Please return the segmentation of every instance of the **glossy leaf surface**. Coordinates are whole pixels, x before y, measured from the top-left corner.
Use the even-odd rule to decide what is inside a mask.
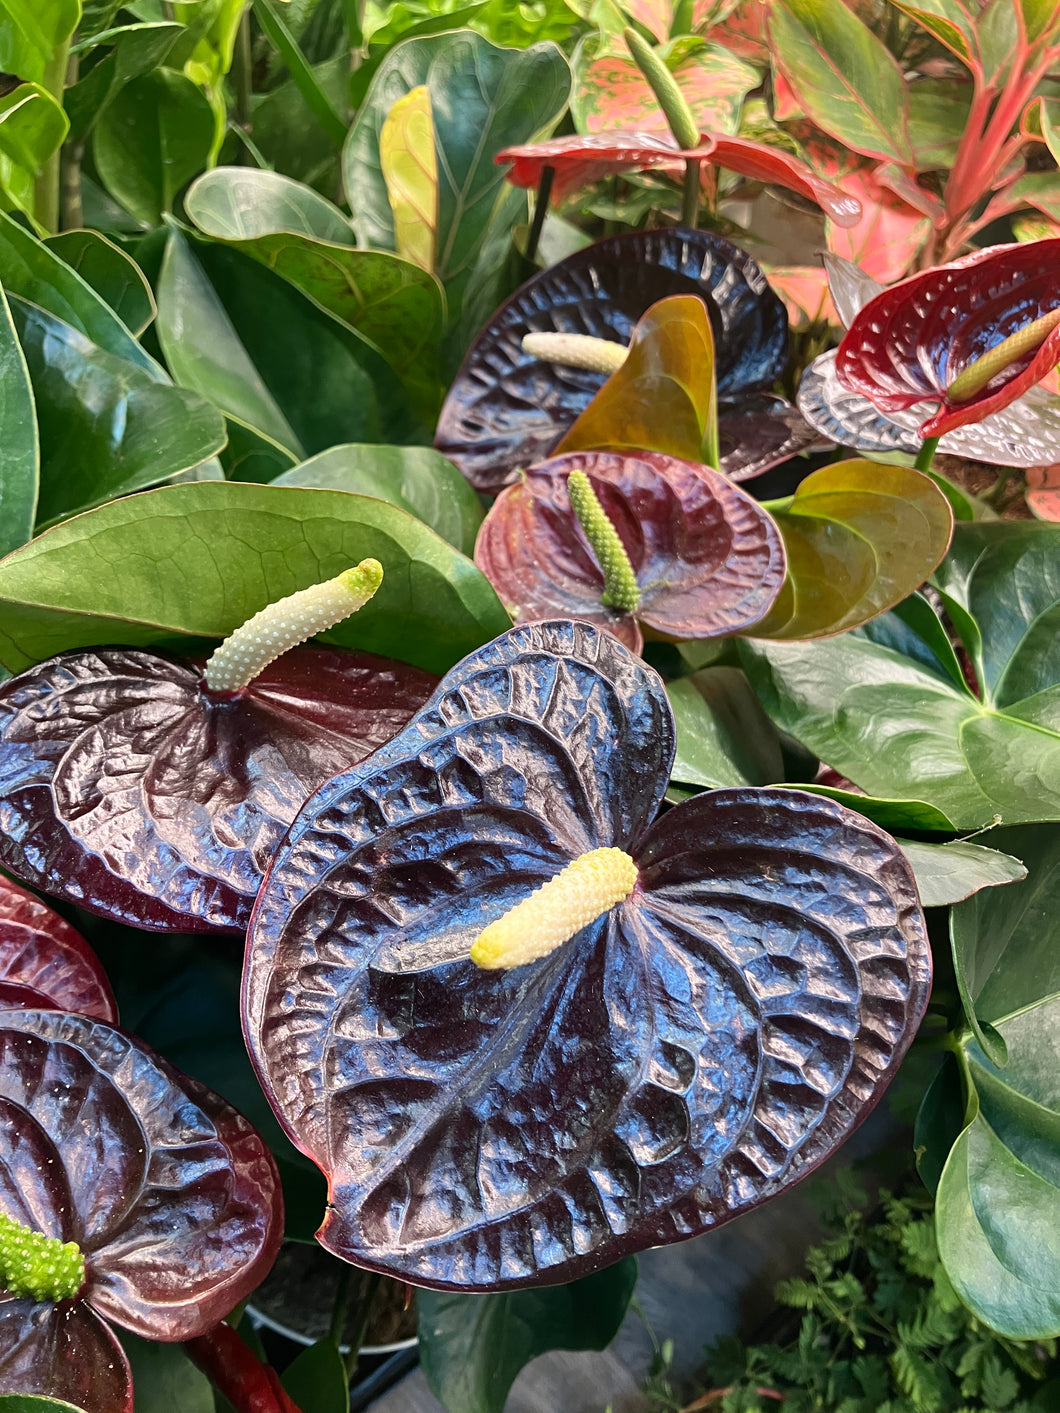
[[[792,190],[819,206],[833,223],[842,227],[853,226],[860,218],[860,204],[857,196],[816,175],[808,165],[785,150],[746,138],[715,134],[716,146],[711,159],[716,165],[739,173],[751,179]]]
[[[924,582],[946,554],[953,528],[953,514],[944,496],[929,478],[914,470],[859,460],[830,464],[802,480],[789,506],[774,513],[784,541],[788,567],[786,583],[769,615],[750,632],[754,637],[795,639],[835,635],[869,620],[906,598]]]
[[[120,649],[62,654],[0,685],[0,806],[6,824],[0,859],[13,873],[49,893],[134,926],[180,931],[243,931],[265,867],[283,834],[311,790],[337,771],[363,758],[397,732],[428,696],[436,680],[428,674],[378,658],[302,646],[282,656],[236,696],[206,693],[198,665]]]
[[[725,636],[756,623],[769,609],[784,580],[785,559],[776,526],[755,501],[711,469],[654,453],[587,452],[556,457],[533,467],[500,495],[485,520],[476,547],[476,561],[517,621],[566,615],[605,627],[637,651],[643,642],[637,620],[666,635],[682,638]],[[642,598],[635,615],[602,605],[603,573],[568,499],[567,478],[575,470],[584,471],[628,554]]]
[[[993,890],[1008,884],[1019,882],[1027,876],[1027,870],[1019,859],[997,850],[964,840],[956,840],[941,844],[930,844],[902,839],[902,848],[913,869],[923,907],[943,907],[962,902],[985,890]],[[1013,905],[1011,893],[1005,892],[1001,904],[1005,909]]]
[[[634,326],[650,306],[671,295],[696,294],[705,301],[714,336],[723,471],[737,458],[747,476],[745,409],[760,421],[764,392],[784,368],[787,346],[787,320],[784,308],[751,258],[718,236],[703,231],[669,230],[629,233],[597,242],[531,279],[492,318],[473,345],[441,411],[435,445],[462,469],[475,489],[495,493],[514,480],[517,471],[548,456],[606,379],[602,374],[543,364],[522,351],[522,338],[531,331],[575,333],[610,339],[628,346]],[[774,441],[762,469],[778,460]],[[760,447],[760,432],[749,445]]]
[[[100,1022],[55,1011],[4,1012],[0,1034],[3,1056],[0,1105],[5,1115],[0,1203],[7,1214],[47,1234],[78,1242],[86,1257],[87,1281],[73,1303],[55,1306],[8,1300],[0,1329],[0,1381],[8,1391],[53,1392],[95,1413],[132,1409],[129,1395],[119,1396],[125,1362],[101,1316],[149,1338],[173,1341],[193,1337],[213,1325],[256,1285],[275,1257],[282,1230],[282,1210],[274,1164],[259,1136],[224,1100],[174,1069],[136,1040]],[[81,1344],[77,1352],[64,1349],[63,1328]]]
[[[7,300],[0,289],[0,412],[3,420],[4,434],[0,444],[0,554],[5,554],[27,542],[33,534],[39,483],[39,441],[32,383]]]
[[[329,1177],[331,1205],[319,1239],[344,1258],[440,1289],[494,1290],[574,1279],[638,1248],[691,1236],[772,1195],[825,1157],[874,1102],[909,1040],[927,995],[929,962],[911,875],[892,840],[831,802],[789,791],[730,790],[697,797],[651,823],[666,787],[674,743],[662,682],[609,634],[568,621],[518,627],[458,665],[407,729],[362,766],[333,779],[309,801],[270,868],[249,933],[243,1012],[250,1051],[281,1122]],[[607,844],[630,849],[641,874],[633,894],[538,964],[501,973],[477,970],[467,953],[480,928],[584,851]]]
[[[0,875],[0,981],[30,988],[58,1010],[67,1011],[113,1024],[118,1019],[111,987],[97,958],[78,931],[36,897],[7,878]]]
[[[224,637],[269,602],[340,573],[369,555],[381,559],[386,578],[370,604],[326,635],[329,642],[392,656],[430,671],[443,671],[462,655],[509,625],[492,588],[473,564],[405,511],[375,499],[334,491],[208,482],[163,488],[109,504],[49,531],[0,565],[0,602],[3,606],[0,661],[14,671],[66,649],[122,641],[136,647]]]
[[[703,669],[686,678],[679,678],[666,685],[675,723],[676,747],[671,780],[713,789],[734,785],[763,785],[783,780],[784,768],[779,735],[759,704],[744,673],[738,668],[722,666]]]
[[[989,248],[906,280],[879,295],[861,310],[839,347],[835,369],[841,382],[889,414],[929,400],[940,405],[934,414],[925,418],[918,429],[921,437],[938,436],[1008,406],[1041,380],[1060,360],[1060,329],[1054,329],[1040,346],[1022,355],[970,399],[954,403],[945,389],[976,359],[1029,323],[1060,305],[1055,273],[1060,257],[1060,238]]]
[[[156,311],[153,295],[149,284],[137,265],[124,251],[96,230],[68,230],[48,238],[46,245],[83,278],[109,306],[134,335],[139,335],[153,321]]]

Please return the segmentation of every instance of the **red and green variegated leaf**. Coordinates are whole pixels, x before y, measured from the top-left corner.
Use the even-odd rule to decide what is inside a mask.
[[[1026,468],[1026,496],[1027,504],[1038,519],[1060,523],[1060,462],[1052,464]]]
[[[967,6],[959,0],[914,0],[893,0],[895,7],[904,12],[974,71],[979,68],[976,18]]]
[[[702,22],[693,26],[712,42],[720,45],[739,58],[765,67],[769,65],[770,55],[766,26],[767,7],[758,0],[742,0],[731,9],[719,5],[711,7],[708,0],[696,0],[693,15],[701,15]],[[711,8],[716,10],[727,9],[723,17],[712,21],[710,13]]]
[[[552,168],[554,175],[552,194],[557,201],[562,201],[582,188],[605,177],[626,171],[659,168],[680,172],[683,159],[707,160],[714,150],[713,138],[705,137],[700,147],[680,152],[669,133],[614,131],[581,136],[573,135],[508,148],[496,154],[497,164],[512,163],[505,176],[515,187],[536,188],[546,167]]]
[[[859,265],[865,273],[884,284],[900,279],[905,275],[931,228],[930,220],[885,189],[871,170],[864,170],[843,178],[842,187],[861,202],[861,217],[855,225],[845,228],[838,227],[834,222],[828,222],[827,239],[829,250]]]
[[[949,77],[945,79],[919,79],[909,87],[909,133],[916,160],[916,171],[948,170],[952,167],[960,143],[967,128],[972,94],[972,83]],[[910,188],[916,186],[913,174],[907,172],[906,181]],[[933,196],[925,188],[915,187],[926,197]]]
[[[908,132],[908,95],[905,81],[897,62],[872,32],[839,0],[788,0],[787,4],[776,3],[770,11],[770,29],[776,63],[790,83],[803,108],[819,126],[855,150],[871,156],[911,165],[913,158]]]
[[[842,326],[831,297],[827,272],[823,269],[801,265],[783,266],[763,265],[769,283],[785,303],[792,328],[798,331],[824,321],[835,327]]]
[[[1060,222],[1060,172],[1054,171],[1028,173],[1015,182],[1006,195],[1006,202],[1018,202],[1034,208],[1054,222]]]
[[[117,1011],[110,985],[97,958],[80,934],[67,922],[27,890],[0,875],[0,982],[32,989],[40,998],[35,1005],[47,1005],[112,1023],[117,1022]]]
[[[857,195],[820,178],[802,161],[781,149],[754,140],[715,134],[715,151],[710,161],[753,179],[791,189],[820,206],[833,223],[843,226],[856,225],[861,217],[861,207]]]

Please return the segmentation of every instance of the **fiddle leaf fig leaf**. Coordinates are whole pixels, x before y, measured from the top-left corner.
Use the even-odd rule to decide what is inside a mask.
[[[429,271],[435,269],[438,217],[438,174],[430,93],[427,85],[419,85],[394,103],[380,130],[380,165],[393,214],[395,243],[398,254]]]

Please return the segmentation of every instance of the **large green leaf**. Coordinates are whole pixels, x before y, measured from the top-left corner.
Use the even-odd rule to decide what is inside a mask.
[[[953,527],[953,514],[945,497],[931,479],[912,469],[857,459],[829,465],[803,479],[789,505],[773,513],[786,543],[788,576],[773,609],[748,635],[757,638],[804,639],[839,633],[870,620],[907,597],[922,584],[946,553]]]
[[[111,195],[147,227],[157,224],[162,214],[171,211],[178,192],[207,164],[215,137],[215,115],[204,93],[184,75],[165,69],[156,69],[126,84],[109,104],[96,125],[93,148],[97,172]]]
[[[841,773],[874,796],[924,800],[943,812],[955,829],[975,829],[994,822],[1015,823],[1060,819],[1060,733],[1045,724],[1060,717],[1060,686],[1054,685],[1002,710],[980,701],[952,678],[948,665],[933,657],[924,637],[916,654],[905,645],[908,633],[894,633],[892,643],[872,640],[883,635],[875,622],[866,629],[825,641],[801,644],[759,641],[741,646],[741,657],[760,698],[773,719]]]
[[[50,530],[0,563],[0,659],[14,671],[69,647],[118,642],[134,646],[222,638],[267,603],[336,574],[369,555],[381,560],[386,575],[379,591],[365,608],[329,633],[326,640],[384,654],[439,673],[510,625],[490,584],[471,562],[406,512],[377,499],[324,490],[211,482],[161,488],[108,504]]]
[[[85,76],[67,89],[64,95],[64,106],[70,118],[72,141],[84,142],[110,103],[126,84],[154,70],[164,62],[185,32],[184,26],[163,21],[123,26],[104,33],[90,45],[110,45],[110,51],[91,66]]]
[[[484,515],[480,500],[458,469],[432,448],[379,445],[339,445],[321,453],[272,479],[272,484],[331,489],[378,497],[409,511],[469,557],[473,554],[476,536]]]
[[[1024,1340],[1060,1335],[1060,995],[1055,995],[996,1023],[1008,1056],[1003,1069],[993,1064],[971,1034],[961,1040],[959,1056],[965,1077],[968,1122],[947,1159],[937,1190],[936,1221],[940,1256],[954,1289],[979,1319],[1003,1335]],[[1057,952],[1060,942],[1055,911],[1047,932],[1039,934],[1039,946]]]
[[[631,1298],[637,1271],[635,1259],[627,1258],[615,1265],[567,1285],[501,1294],[472,1295],[424,1290],[417,1292],[421,1366],[431,1388],[450,1413],[501,1413],[514,1377],[529,1360],[551,1349],[602,1349],[615,1337]]]
[[[203,233],[246,253],[292,283],[319,306],[360,332],[414,388],[420,389],[435,412],[440,395],[436,363],[443,316],[443,296],[434,275],[415,264],[385,251],[359,250],[353,247],[353,232],[340,211],[311,189],[275,173],[243,168],[219,168],[200,177],[186,195],[186,211]]]
[[[158,287],[158,336],[176,380],[210,397],[225,414],[287,450],[296,461],[338,443],[406,441],[419,430],[395,373],[371,347],[319,309],[284,280],[241,253],[218,244],[192,243],[176,232],[170,234]]]
[[[43,4],[38,0],[3,0],[3,21],[0,25],[0,70],[32,82],[39,82],[43,77],[56,51],[76,28],[81,12],[80,0],[49,0]]]
[[[908,95],[902,71],[888,50],[842,0],[790,0],[770,6],[770,29],[775,62],[792,87],[803,109],[819,126],[853,150],[910,166],[914,160],[908,136]]]
[[[33,534],[39,483],[39,447],[35,405],[29,371],[20,346],[7,301],[0,290],[0,480],[0,554],[5,554],[27,542]]]
[[[156,311],[154,299],[149,283],[133,259],[99,232],[90,230],[71,230],[48,238],[45,244],[85,281],[110,307],[132,334],[139,335],[153,321]]]
[[[135,1391],[135,1413],[214,1413],[213,1391],[209,1380],[192,1362],[179,1344],[169,1344],[146,1340],[123,1330],[120,1337],[131,1367]]]
[[[349,1413],[349,1382],[343,1358],[335,1340],[323,1339],[304,1350],[287,1366],[282,1377],[283,1387],[300,1409],[312,1409],[314,1413]]]
[[[188,391],[155,381],[148,373],[92,344],[84,335],[38,307],[12,295],[12,313],[33,386],[40,427],[40,491],[37,512],[38,524],[45,525],[116,497],[160,483],[206,461],[220,450],[225,440],[224,422],[207,401]]]
[[[31,219],[35,217],[34,185],[46,161],[60,146],[68,130],[68,121],[61,106],[47,89],[40,85],[24,83],[0,97],[0,160],[0,191],[6,199],[3,205],[20,207]]]
[[[778,732],[763,711],[742,670],[723,666],[708,668],[666,684],[676,726],[676,752],[671,773],[671,780],[711,788],[774,783],[783,779],[784,767]]]
[[[501,297],[498,281],[508,254],[511,227],[526,216],[526,194],[507,185],[493,157],[502,149],[542,137],[566,107],[572,80],[568,63],[554,43],[542,43],[523,50],[497,48],[475,32],[459,31],[411,39],[396,46],[385,58],[374,77],[350,133],[343,155],[345,187],[360,245],[385,250],[396,249],[393,215],[381,167],[379,143],[383,125],[394,103],[422,84],[429,90],[439,178],[436,274],[446,289],[449,325],[488,314]]]

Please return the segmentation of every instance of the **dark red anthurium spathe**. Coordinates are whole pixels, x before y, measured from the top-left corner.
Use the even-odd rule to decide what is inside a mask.
[[[74,1295],[58,1301],[0,1292],[0,1390],[64,1399],[88,1413],[134,1413],[129,1365],[110,1322],[151,1340],[176,1341],[194,1338],[213,1327],[260,1282],[275,1259],[283,1228],[282,1200],[275,1165],[264,1142],[241,1115],[195,1080],[179,1073],[135,1038],[97,1020],[52,1010],[0,1010],[0,1213],[46,1237],[77,1244],[84,1258],[85,1279]]]
[[[1060,238],[989,248],[911,277],[883,291],[861,309],[840,344],[836,359],[836,374],[843,385],[867,398],[884,412],[895,412],[925,403],[938,405],[920,424],[921,438],[940,436],[1004,408],[1037,384],[1060,360],[1060,325],[1047,334],[1044,340],[1011,361],[971,397],[955,398],[949,391],[970,365],[1014,334],[1060,306],[1060,242]]]
[[[110,1023],[117,1023],[117,1012],[109,982],[93,951],[74,928],[36,897],[7,878],[0,876],[0,1008],[24,1007],[35,1008],[48,1007],[73,1012]]]
[[[291,649],[240,691],[214,694],[205,686],[201,663],[123,648],[95,648],[59,654],[0,685],[0,864],[35,887],[102,915],[151,930],[242,932],[267,861],[307,794],[336,771],[364,757],[397,732],[429,694],[437,679],[420,670],[368,654],[308,646]]]
[[[749,495],[709,468],[655,453],[576,452],[541,462],[500,494],[480,529],[474,557],[516,622],[565,615],[605,627],[636,652],[642,647],[641,623],[668,637],[702,639],[745,631],[765,617],[780,591],[786,571],[783,541],[773,520]],[[571,471],[584,472],[624,546],[640,590],[641,603],[633,613],[601,604],[604,578],[584,530],[570,504],[567,486]]]
[[[247,1047],[284,1129],[329,1177],[329,1207],[318,1240],[340,1257],[429,1287],[483,1291],[553,1284],[597,1270],[631,1251],[691,1237],[773,1196],[824,1160],[874,1105],[913,1036],[930,988],[930,954],[913,878],[897,845],[867,820],[822,797],[776,788],[737,788],[699,795],[658,817],[674,753],[674,723],[661,679],[608,632],[565,619],[517,626],[459,663],[403,731],[370,759],[327,782],[306,804],[270,865],[248,933],[243,1002]],[[636,875],[594,919],[530,964],[483,970],[469,956],[481,934],[573,863],[600,850],[622,851]]]

